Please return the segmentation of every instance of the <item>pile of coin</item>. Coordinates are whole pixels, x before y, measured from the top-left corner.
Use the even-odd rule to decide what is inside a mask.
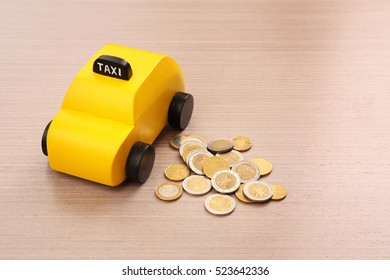
[[[170,145],[179,151],[184,163],[172,164],[165,169],[165,176],[171,181],[160,184],[155,191],[157,197],[162,200],[167,201],[175,200],[181,197],[183,190],[189,194],[194,195],[203,195],[209,192],[213,188],[217,193],[208,196],[205,201],[205,208],[211,213],[217,215],[225,215],[231,213],[235,208],[235,200],[229,195],[234,193],[238,200],[245,203],[256,203],[266,202],[272,200],[281,200],[285,198],[287,194],[285,187],[279,184],[271,184],[258,180],[262,176],[268,175],[272,170],[272,165],[268,160],[261,158],[253,158],[246,161],[242,152],[248,151],[252,146],[252,142],[247,136],[236,136],[230,139],[216,139],[208,142],[203,138],[199,136],[182,134],[175,137],[170,140]],[[177,182],[183,181],[181,185]]]

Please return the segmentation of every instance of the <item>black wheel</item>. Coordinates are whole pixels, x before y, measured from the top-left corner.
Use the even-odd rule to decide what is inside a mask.
[[[136,142],[131,149],[126,163],[126,174],[129,179],[134,182],[144,183],[148,178],[150,174],[154,164],[155,156],[155,151],[153,146],[142,142]]]
[[[168,114],[168,122],[170,126],[178,130],[184,130],[187,126],[191,118],[193,110],[194,104],[194,99],[192,95],[185,93],[181,92],[177,92],[172,99],[169,109]]]
[[[52,121],[50,121],[47,125],[44,131],[42,136],[41,145],[42,151],[44,155],[48,156],[47,145],[47,137],[48,131]]]

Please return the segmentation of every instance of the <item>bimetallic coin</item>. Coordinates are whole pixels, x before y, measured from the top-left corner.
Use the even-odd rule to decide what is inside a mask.
[[[271,199],[274,200],[281,200],[285,198],[287,194],[287,191],[283,185],[277,184],[271,184],[272,189],[273,187],[274,193]]]
[[[239,187],[240,185],[240,178],[238,174],[234,171],[230,170],[220,170],[213,175],[211,179],[211,183],[214,189],[219,192],[221,193],[225,193],[226,194],[235,192]]]
[[[272,170],[272,163],[265,159],[261,158],[252,158],[250,161],[254,162],[259,167],[260,171],[260,175],[263,176],[269,174]]]
[[[197,149],[191,150],[186,156],[186,161],[185,161],[187,165],[188,166],[189,166],[189,162],[192,156],[196,154],[201,152],[209,154],[211,157],[212,155],[212,154],[208,152],[208,151],[204,149],[199,148]]]
[[[183,187],[186,192],[193,195],[202,195],[210,191],[211,187],[211,180],[203,176],[196,175],[192,175],[188,177],[183,181]]]
[[[243,192],[247,198],[253,201],[258,202],[265,202],[269,200],[270,200],[274,193],[273,189],[270,184],[260,181],[254,181],[246,183],[245,183],[243,188]]]
[[[190,171],[187,166],[186,166],[182,164],[172,164],[165,169],[164,173],[166,177],[170,180],[175,181],[180,181],[184,179],[190,175]]]
[[[194,150],[189,156],[188,164],[191,170],[197,174],[202,175],[204,175],[203,168],[204,163],[206,159],[213,156],[212,154],[204,150],[205,151],[198,150]]]
[[[155,193],[158,198],[165,201],[170,201],[178,199],[182,194],[183,190],[181,186],[179,184],[171,182],[166,182],[161,184],[155,189]]]
[[[235,204],[236,206],[234,199],[228,195],[217,194],[213,194],[213,195],[208,196],[205,201],[205,208],[211,213],[215,215],[226,215],[230,213],[235,209]]]
[[[234,143],[232,140],[228,139],[219,139],[211,141],[210,141],[207,146],[207,148],[210,152],[217,153],[225,153],[230,151],[233,149]]]
[[[249,150],[252,146],[252,142],[248,137],[239,135],[241,136],[236,136],[232,138],[234,145],[233,149],[239,151],[245,151]]]
[[[181,145],[179,150],[180,154],[185,162],[186,162],[187,158],[187,155],[193,150],[199,149],[203,149],[206,150],[206,147],[201,144],[201,143],[194,141],[189,141]]]
[[[231,151],[226,153],[219,153],[215,155],[218,156],[222,157],[227,160],[228,164],[229,162],[230,166],[232,166],[238,162],[244,160],[244,156],[239,152],[234,150]]]
[[[211,178],[217,171],[226,169],[227,170],[231,169],[229,164],[226,160],[221,157],[212,156],[212,157],[207,158],[203,163],[203,171],[205,175],[209,178]]]
[[[187,137],[185,137],[182,141],[183,144],[189,141],[195,141],[200,143],[206,147],[207,145],[207,141],[202,137],[194,135],[187,135]]]
[[[243,188],[244,184],[241,184],[239,188],[235,193],[236,197],[241,201],[245,203],[254,203],[254,201],[250,200],[245,196],[243,192]]]
[[[232,167],[232,170],[236,171],[239,175],[242,183],[248,183],[246,182],[257,180],[260,176],[260,171],[257,165],[254,163],[250,161],[241,161],[237,163]]]
[[[181,145],[184,138],[188,136],[187,134],[181,134],[176,136],[172,138],[171,138],[169,142],[171,146],[172,147],[176,149],[179,149]]]

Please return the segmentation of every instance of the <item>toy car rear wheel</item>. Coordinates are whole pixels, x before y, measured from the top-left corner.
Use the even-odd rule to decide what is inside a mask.
[[[194,99],[192,95],[185,93],[181,92],[177,92],[173,97],[169,107],[168,116],[168,122],[170,126],[178,130],[184,130],[188,125],[192,115],[194,104]]]
[[[41,145],[42,151],[44,155],[48,156],[47,145],[47,137],[48,131],[52,121],[50,121],[47,125],[44,131],[42,136]]]
[[[131,149],[126,163],[126,174],[130,181],[136,182],[143,183],[147,180],[150,174],[154,164],[155,156],[155,151],[152,145],[141,142],[136,142]]]

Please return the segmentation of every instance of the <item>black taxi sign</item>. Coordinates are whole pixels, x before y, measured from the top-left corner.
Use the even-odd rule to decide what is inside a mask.
[[[121,58],[113,56],[107,55],[102,55],[94,61],[93,68],[93,72],[103,75],[124,80],[129,80],[132,75],[132,70],[129,63],[125,60]]]

